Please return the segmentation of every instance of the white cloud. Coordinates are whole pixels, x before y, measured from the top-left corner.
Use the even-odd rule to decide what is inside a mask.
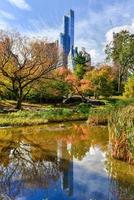
[[[90,49],[88,45],[88,39],[86,40],[85,38],[79,37],[81,38],[77,38],[75,44],[77,47],[82,48],[82,47],[86,48],[87,51],[91,50]]]
[[[105,58],[105,54],[104,51],[106,44],[107,43],[112,40],[112,36],[113,32],[118,32],[123,29],[126,29],[130,31],[130,32],[134,32],[134,22],[130,25],[126,25],[124,24],[129,24],[134,16],[133,11],[134,7],[133,0],[123,1],[120,5],[120,1],[114,1],[113,3],[109,3],[105,1],[91,0],[89,0],[89,5],[87,6],[87,10],[85,10],[85,16],[78,20],[81,20],[76,23],[75,33],[76,45],[80,47],[84,46],[87,50],[87,51],[91,53],[93,63],[103,62]],[[97,10],[93,8],[97,8],[99,7],[101,8]]]
[[[51,41],[51,40],[54,41],[58,39],[59,39],[59,30],[57,29],[52,28],[48,27],[44,28],[43,28],[39,30],[35,31],[32,31],[28,30],[30,31],[25,31],[24,34],[30,37],[45,38]]]
[[[121,3],[118,1],[113,1],[113,3],[108,3],[110,2],[105,0],[103,1],[93,0],[89,0],[89,4],[77,10],[76,15],[77,20],[75,26],[75,46],[81,47],[85,47],[87,51],[91,54],[92,58],[92,63],[104,62],[105,55],[104,50],[107,43],[112,40],[113,32],[118,32],[121,30],[126,29],[130,31],[130,32],[134,32],[134,21],[132,24],[128,25],[134,17],[134,11],[133,13],[134,7],[133,0],[129,0],[125,1],[125,0]],[[31,37],[37,37],[46,38],[49,40],[53,40],[59,39],[59,34],[63,31],[63,27],[59,25],[59,17],[56,21],[56,16],[54,12],[54,22],[49,25],[48,21],[53,21],[49,18],[53,17],[53,15],[47,16],[47,24],[44,21],[44,17],[40,19],[34,19],[34,16],[32,16],[34,20],[26,20],[26,24],[24,21],[19,23],[15,29],[17,28],[21,33],[27,35]],[[26,0],[6,0],[19,8],[29,10],[31,9]],[[8,25],[2,21],[0,25],[5,27]],[[84,9],[84,16],[82,13]],[[62,24],[62,18],[61,21]]]
[[[25,1],[27,0],[7,0],[13,5],[14,5],[19,8],[23,10],[31,10],[31,9],[30,5]]]
[[[99,49],[98,51],[95,49],[91,49],[89,52],[91,56],[92,65],[95,65],[99,63],[104,62],[105,58],[104,52],[103,54]]]
[[[28,27],[30,28],[26,30],[24,28],[23,31],[24,29],[24,34],[30,37],[45,38],[51,41],[55,41],[55,40],[59,39],[60,31],[61,33],[62,28],[57,26],[55,27],[51,27],[45,23],[42,19],[38,20],[29,20],[29,23],[32,25]]]
[[[104,53],[103,55],[98,47],[98,42],[97,42],[95,37],[94,36],[94,32],[90,30],[90,23],[89,19],[84,19],[86,20],[79,21],[76,25],[76,30],[75,41],[75,45],[81,49],[83,47],[85,47],[86,51],[91,54],[92,65],[94,65],[103,61],[101,60],[104,60]],[[97,39],[99,39],[98,37]]]
[[[15,18],[16,17],[12,14],[3,10],[0,10],[0,16],[1,16],[7,19],[14,20]]]
[[[9,24],[5,21],[0,18],[0,30],[8,30],[9,26]]]
[[[97,49],[92,49],[88,52],[90,52],[91,57],[94,61],[98,61],[100,56],[99,53],[95,50]]]
[[[117,33],[123,30],[127,30],[131,33],[134,33],[134,22],[131,23],[133,24],[121,26],[117,26],[109,30],[106,34],[106,43],[110,43],[113,39],[113,33]]]

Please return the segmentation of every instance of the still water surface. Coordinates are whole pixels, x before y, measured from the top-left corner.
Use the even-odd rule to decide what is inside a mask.
[[[74,123],[70,124],[68,123],[64,125],[64,127],[57,124],[51,125],[22,128],[15,128],[1,129],[0,132],[0,200],[78,200],[134,200],[134,168],[123,162],[111,159],[108,152],[108,132],[106,127],[89,127],[85,124],[79,123]]]

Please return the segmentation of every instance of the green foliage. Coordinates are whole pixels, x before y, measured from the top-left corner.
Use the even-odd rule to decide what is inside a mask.
[[[133,73],[134,73],[134,35],[129,33],[128,31],[122,31],[119,33],[113,34],[113,42],[111,42],[106,46],[106,50],[105,51],[107,56],[107,60],[112,60],[116,68],[118,75],[118,92],[120,92],[123,81],[126,81],[130,72]]]
[[[112,106],[117,108],[121,107],[119,108],[126,106],[127,106],[133,103],[134,102],[133,99],[129,98],[125,98],[121,96],[117,96],[109,98],[100,100],[102,101],[108,106]]]
[[[106,48],[107,59],[109,60],[113,60],[115,63],[120,65],[123,69],[122,69],[124,73],[129,70],[132,70],[133,73],[134,69],[133,67],[134,63],[134,35],[129,33],[128,31],[122,31],[119,33],[115,33],[113,37],[114,37],[113,42],[107,45]]]
[[[77,109],[78,111],[79,112],[87,114],[89,113],[89,111],[90,107],[92,106],[86,103],[82,103],[80,104],[79,104]]]
[[[87,58],[85,54],[81,51],[76,53],[78,54],[77,55],[74,59],[75,65],[74,71],[76,76],[80,79],[82,79],[86,72],[88,67],[87,64],[90,60],[88,59],[87,61]]]
[[[99,96],[109,97],[110,96],[113,94],[113,82],[114,78],[112,76],[111,78],[112,71],[111,67],[107,66],[103,66],[97,69],[95,69],[91,71],[86,74],[85,78],[90,81],[92,90],[94,94],[95,98],[99,98]]]
[[[77,110],[66,108],[54,108],[49,106],[44,109],[31,111],[20,111],[4,114],[0,114],[0,125],[1,127],[8,126],[27,126],[45,124],[51,122],[58,122],[82,120],[84,119],[85,121],[87,118],[87,114],[81,112],[77,112]]]
[[[100,96],[109,97],[111,94],[112,96],[113,90],[112,84],[110,80],[108,80],[106,76],[100,75],[101,76],[97,76],[93,81],[93,83],[96,87],[95,94],[98,98]]]
[[[37,87],[32,89],[27,98],[29,100],[33,102],[48,102],[50,101],[55,102],[61,99],[62,101],[62,98],[68,96],[70,89],[70,87],[68,83],[64,81],[56,80],[51,80],[43,82],[42,82],[37,85]]]
[[[87,68],[85,64],[76,64],[75,68],[74,72],[75,70],[75,75],[80,79],[82,79],[84,75],[86,72],[86,68]]]
[[[75,64],[79,64],[83,65],[86,64],[86,57],[81,53],[83,52],[81,52],[77,53],[77,56],[75,58]]]
[[[132,76],[128,79],[128,81],[125,85],[125,90],[124,95],[125,97],[134,98],[134,75]]]

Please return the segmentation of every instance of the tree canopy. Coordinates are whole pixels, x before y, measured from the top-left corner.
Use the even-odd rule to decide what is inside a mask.
[[[76,51],[76,55],[74,59],[75,66],[74,71],[76,76],[80,79],[82,79],[84,75],[88,69],[88,68],[91,63],[91,59],[89,54],[88,54],[84,51]]]
[[[121,85],[123,81],[126,81],[129,75],[130,74],[134,73],[134,34],[130,34],[128,31],[124,30],[120,32],[115,34],[114,32],[113,37],[113,41],[108,44],[105,51],[107,56],[107,60],[111,60],[116,68],[117,68],[118,76],[118,92],[122,91],[121,90]]]
[[[127,80],[129,81],[125,84],[125,88],[124,95],[125,97],[134,98],[134,75],[132,76]]]
[[[29,38],[23,37],[18,33],[9,33],[1,31],[0,34],[0,83],[1,87],[4,87],[14,95],[17,101],[17,105],[16,108],[19,109],[21,108],[21,104],[25,97],[27,96],[31,89],[33,85],[37,83],[40,79],[48,78],[53,70],[60,66],[57,50],[57,46],[53,43],[48,43],[47,41],[41,40],[30,40]]]

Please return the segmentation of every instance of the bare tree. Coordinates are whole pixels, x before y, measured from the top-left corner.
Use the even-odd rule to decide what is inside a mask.
[[[26,96],[27,96],[31,89],[33,85],[37,83],[40,79],[46,78],[50,75],[53,70],[63,65],[59,61],[58,46],[54,43],[48,43],[48,41],[44,40],[36,40],[38,39],[30,40],[30,39],[26,37],[22,37],[19,33],[9,33],[1,31],[0,34],[0,85],[4,87],[11,92],[15,97],[17,101],[16,109],[21,109],[22,103],[22,102]]]

